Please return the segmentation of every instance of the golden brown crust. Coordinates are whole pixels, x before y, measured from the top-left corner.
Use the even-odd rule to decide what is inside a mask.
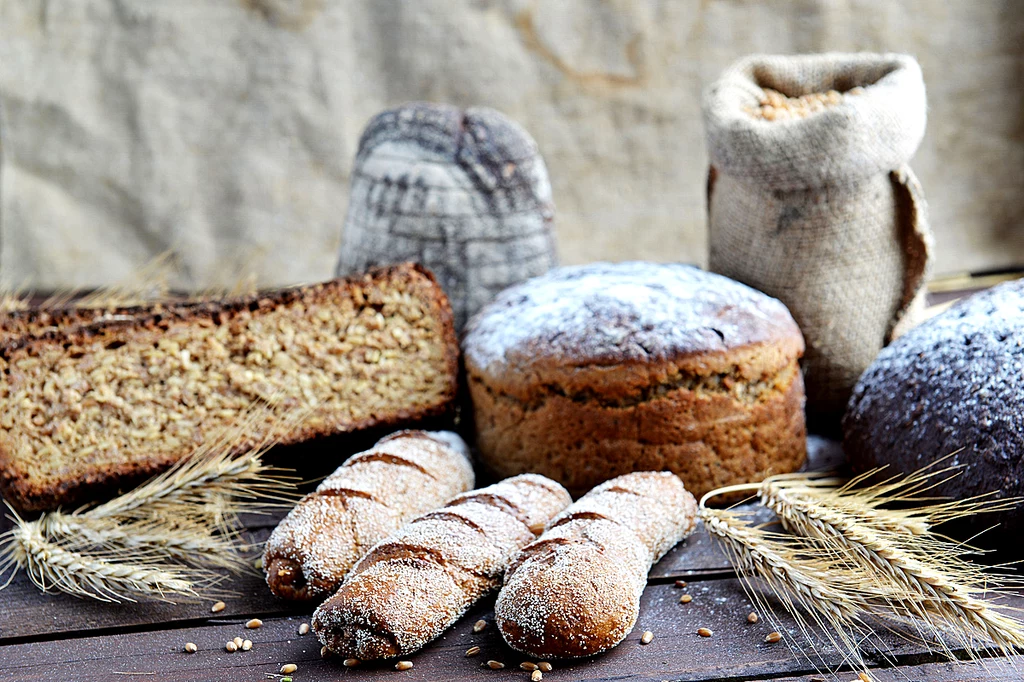
[[[648,263],[595,264],[560,269],[507,290],[471,321],[463,346],[481,464],[499,477],[530,470],[556,479],[577,496],[608,478],[638,470],[670,470],[681,476],[688,489],[698,495],[718,487],[797,469],[805,459],[803,383],[798,364],[804,349],[803,337],[785,307],[778,301],[732,280],[686,266]]]
[[[456,495],[473,488],[474,478],[467,445],[456,434],[448,432],[401,431],[382,439],[370,450],[353,455],[312,493],[304,497],[272,533],[265,546],[263,561],[267,584],[275,595],[289,600],[308,601],[325,597],[333,592],[362,555],[376,543],[418,515],[442,505]]]
[[[335,595],[318,607],[311,623],[321,642],[331,650],[343,656],[366,660],[404,655],[417,650],[449,628],[478,598],[498,587],[506,567],[517,551],[535,538],[538,530],[571,502],[568,494],[558,483],[528,473],[458,497],[443,508],[420,517],[371,549],[356,565]]]
[[[470,371],[467,381],[474,408],[477,443],[483,465],[499,478],[528,469],[560,481],[576,496],[607,479],[636,470],[669,470],[681,477],[688,490],[699,496],[715,488],[799,469],[806,456],[806,430],[804,422],[802,377],[795,357],[781,372],[758,383],[757,387],[726,378],[710,382],[688,378],[656,386],[636,396],[624,396],[617,401],[547,393],[526,404],[501,392],[489,379]]]
[[[696,521],[696,503],[677,477],[667,472],[638,472],[615,478],[589,492],[550,523],[547,531],[537,540],[524,548],[510,565],[495,606],[495,622],[509,647],[538,658],[575,658],[593,655],[614,647],[631,632],[639,612],[639,604],[650,567],[669,549],[693,531]]]
[[[236,319],[256,317],[273,310],[295,304],[318,302],[329,295],[351,298],[357,306],[373,307],[382,287],[404,288],[426,306],[441,336],[436,340],[442,349],[441,370],[447,384],[434,401],[358,418],[322,419],[303,424],[279,437],[282,444],[301,442],[323,436],[371,428],[393,426],[447,414],[452,410],[456,393],[459,356],[451,309],[437,282],[427,270],[415,264],[402,264],[372,270],[363,275],[222,301],[179,304],[158,304],[152,307],[125,308],[103,318],[95,318],[90,311],[65,310],[24,316],[21,323],[27,333],[0,345],[0,367],[7,383],[17,360],[63,351],[70,358],[90,348],[115,347],[142,334],[159,335],[171,328],[225,325]],[[0,429],[0,491],[13,506],[26,511],[52,509],[59,505],[73,505],[138,482],[167,468],[189,451],[141,454],[135,451],[122,462],[109,463],[88,472],[60,476],[58,481],[34,482],[29,464],[23,461],[11,439],[9,429]],[[52,322],[68,323],[68,327],[52,328]]]

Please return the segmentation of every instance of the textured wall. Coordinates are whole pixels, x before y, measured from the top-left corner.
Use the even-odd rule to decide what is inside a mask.
[[[349,174],[360,131],[372,113],[414,98],[494,106],[523,123],[534,134],[549,165],[557,208],[556,227],[564,262],[634,258],[703,262],[706,255],[704,188],[706,161],[699,115],[699,92],[727,64],[745,53],[838,50],[909,51],[919,58],[929,87],[930,117],[926,140],[912,163],[930,200],[940,272],[1024,262],[1024,3],[1014,0],[674,0],[642,2],[602,0],[438,0],[417,2],[301,0],[11,0],[0,3],[0,229],[0,277],[41,287],[93,285],[121,277],[144,260],[170,247],[180,255],[179,286],[221,284],[254,269],[266,285],[329,277],[347,202]]]

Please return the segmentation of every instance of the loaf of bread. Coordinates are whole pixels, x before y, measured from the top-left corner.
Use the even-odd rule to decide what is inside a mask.
[[[371,427],[389,426],[446,413],[453,404],[457,383],[458,351],[450,307],[432,275],[418,266],[407,264],[381,269],[357,277],[223,301],[123,310],[112,319],[88,319],[92,313],[78,312],[25,321],[25,335],[0,347],[0,490],[10,503],[23,511],[67,507],[143,480],[185,457],[210,438],[234,426],[254,402],[274,403],[303,419],[277,419],[272,412],[251,431],[253,444],[270,437],[288,443]],[[44,332],[37,327],[57,320],[57,328]]]
[[[629,262],[563,267],[505,290],[469,322],[463,345],[468,387],[471,396],[480,462],[497,478],[528,472],[550,476],[576,496],[609,479],[632,471],[671,470],[695,496],[719,487],[760,480],[769,475],[798,470],[806,456],[803,382],[799,362],[805,345],[800,331],[784,304],[740,283],[685,265]]]
[[[499,586],[504,569],[519,550],[539,534],[547,522],[571,502],[569,495],[559,484],[538,475],[524,474],[458,497],[443,508],[420,517],[373,548],[362,558],[336,593],[316,610],[311,625],[325,647],[344,656],[365,660],[401,656],[420,649],[454,623],[476,600]]]
[[[614,647],[628,635],[638,618],[640,600],[651,566],[670,549],[693,531],[696,520],[696,502],[677,476],[668,472],[639,472],[617,477],[593,489],[551,522],[545,534],[522,550],[509,567],[495,606],[495,621],[505,641],[514,649],[539,658],[572,658],[592,655]]]
[[[371,449],[354,455],[319,485],[316,491],[304,497],[272,533],[265,546],[263,560],[267,583],[274,594],[282,598],[303,601],[326,597],[336,589],[353,566],[373,545],[421,514],[440,507],[456,495],[473,489],[474,477],[467,446],[457,434],[448,432],[402,431],[383,438]]]

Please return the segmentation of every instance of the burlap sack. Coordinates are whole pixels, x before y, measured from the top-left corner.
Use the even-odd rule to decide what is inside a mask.
[[[920,69],[913,57],[889,54],[826,54],[793,56],[750,56],[730,67],[704,94],[703,113],[711,164],[709,176],[710,269],[758,288],[786,303],[806,336],[805,372],[809,420],[826,431],[837,423],[858,377],[888,341],[911,321],[922,305],[931,241],[920,185],[906,164],[922,140],[926,118],[925,90]],[[844,95],[838,104],[800,118],[769,121],[751,114],[769,87],[791,97],[832,90],[845,92],[859,85],[863,93]]]

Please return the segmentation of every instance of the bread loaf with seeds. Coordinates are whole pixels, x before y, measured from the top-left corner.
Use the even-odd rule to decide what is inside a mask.
[[[240,451],[258,442],[293,443],[371,428],[400,428],[411,422],[451,414],[457,386],[458,348],[449,303],[431,273],[408,262],[343,279],[241,297],[120,309],[109,315],[87,310],[53,311],[7,316],[0,333],[0,493],[17,509],[30,511],[66,508],[128,488],[172,466],[236,423],[257,402],[281,407],[253,426],[250,441],[231,444]]]
[[[439,507],[456,495],[474,488],[474,477],[467,446],[457,434],[448,432],[402,431],[381,439],[372,449],[354,455],[319,485],[316,491],[304,497],[272,533],[265,546],[263,564],[268,585],[277,596],[290,600],[305,601],[326,597],[338,587],[348,572],[372,546],[420,514]]]
[[[404,655],[416,651],[448,629],[477,600],[500,585],[505,568],[521,548],[536,538],[547,522],[572,502],[568,492],[554,481],[538,475],[524,474],[458,497],[443,508],[420,517],[373,548],[354,568],[336,594],[318,607],[311,623],[321,642],[331,650],[346,657],[368,660]]]
[[[505,641],[514,649],[539,658],[573,658],[593,655],[614,647],[631,632],[638,617],[640,600],[651,566],[671,548],[694,530],[698,505],[677,476],[668,472],[639,472],[620,476],[594,488],[551,522],[545,534],[524,548],[509,567],[495,606],[496,623]]]

